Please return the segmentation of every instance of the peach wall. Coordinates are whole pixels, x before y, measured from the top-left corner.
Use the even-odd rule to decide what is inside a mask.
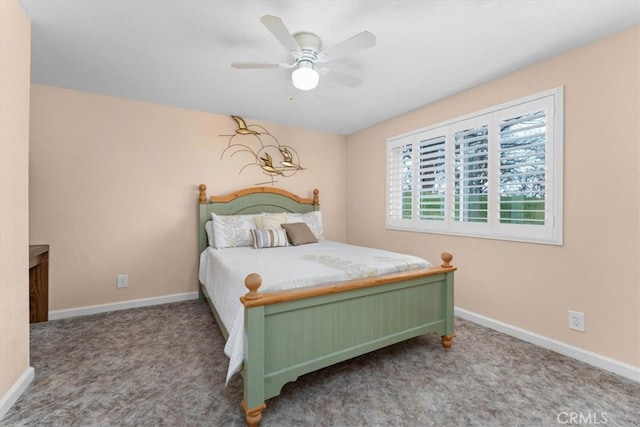
[[[28,217],[29,96],[30,80],[31,24],[18,1],[0,1],[0,8],[0,100],[0,394],[1,402],[8,400],[7,393],[29,367],[29,332]]]
[[[187,110],[34,84],[31,92],[30,221],[31,243],[50,243],[50,310],[68,309],[197,291],[197,186],[201,183],[208,185],[208,194],[231,192],[264,181],[265,177],[253,167],[239,174],[240,169],[247,161],[239,155],[219,159],[229,139],[220,135],[233,133],[236,125],[229,116]],[[337,240],[346,239],[345,221],[346,137],[257,122],[247,119],[248,124],[261,124],[283,143],[296,149],[306,170],[280,180],[274,185],[305,197],[311,197],[313,188],[319,189],[327,237]],[[116,289],[117,274],[129,274],[129,288]]]
[[[461,308],[640,368],[640,275],[638,266],[640,255],[640,178],[638,173],[640,136],[638,121],[640,114],[640,27],[629,30],[534,65],[348,136],[347,241],[352,243],[410,252],[438,262],[441,250],[450,250],[459,269],[456,282],[456,305]],[[473,238],[385,230],[385,146],[387,138],[562,85],[565,89],[564,242],[561,247]],[[585,313],[586,333],[568,330],[568,309]]]

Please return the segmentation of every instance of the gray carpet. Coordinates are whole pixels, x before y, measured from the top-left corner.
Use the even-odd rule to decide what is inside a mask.
[[[456,338],[451,350],[444,350],[436,336],[419,337],[302,377],[284,387],[281,395],[267,401],[262,426],[536,426],[575,425],[640,426],[640,384],[461,319],[456,319]],[[224,341],[206,302],[184,302],[53,321],[31,325],[31,364],[35,369],[35,380],[0,422],[4,426],[240,426],[244,424],[244,414],[241,408],[242,380],[237,375],[228,387],[224,385],[227,363],[223,350]]]

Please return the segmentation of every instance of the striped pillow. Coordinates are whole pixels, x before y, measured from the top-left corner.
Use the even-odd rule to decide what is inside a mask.
[[[281,247],[288,246],[288,242],[286,233],[284,229],[251,229],[251,233],[253,240],[253,247],[256,249],[274,247]]]

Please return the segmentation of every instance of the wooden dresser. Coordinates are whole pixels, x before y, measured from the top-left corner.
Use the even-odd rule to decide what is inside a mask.
[[[30,311],[29,313],[30,323],[44,322],[48,320],[48,281],[49,245],[34,245],[29,247],[29,303]]]

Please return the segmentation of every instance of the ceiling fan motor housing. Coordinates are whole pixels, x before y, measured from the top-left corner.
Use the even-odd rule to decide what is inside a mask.
[[[297,61],[307,60],[313,63],[319,60],[318,55],[320,49],[321,43],[319,37],[313,33],[307,32],[300,32],[293,35],[294,38],[300,47],[302,54],[300,57],[296,56],[294,51],[293,53]]]

